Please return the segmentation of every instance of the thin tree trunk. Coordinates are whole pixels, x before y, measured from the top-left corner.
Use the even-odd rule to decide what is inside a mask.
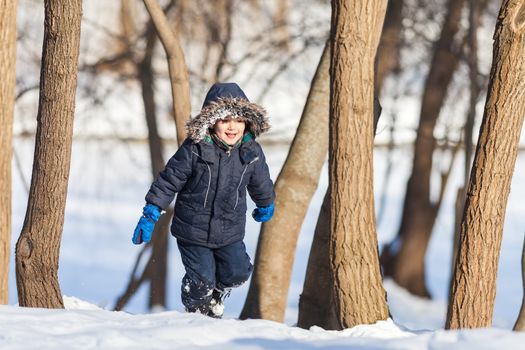
[[[466,204],[461,227],[458,255],[455,267],[452,288],[452,296],[448,306],[446,329],[486,327],[491,327],[496,289],[497,270],[506,208],[525,112],[525,63],[522,59],[525,55],[525,3],[520,0],[505,0],[502,4],[494,37],[493,61],[486,105],[470,179]]]
[[[328,147],[329,76],[330,51],[327,43],[317,68],[296,134],[285,162],[275,184],[276,198],[276,207],[275,214],[271,221],[263,223],[255,257],[255,266],[246,301],[240,316],[241,319],[252,318],[262,318],[282,322],[284,318],[296,247],[302,224],[312,197],[317,189],[320,173],[326,158]]]
[[[148,281],[151,283],[149,303],[150,309],[164,308],[166,303],[166,288],[167,262],[167,242],[170,223],[173,216],[173,210],[169,207],[156,224],[152,235],[152,239],[151,243],[144,246],[137,258],[128,283],[125,290],[117,299],[114,310],[118,311],[122,310],[142,284]],[[138,268],[143,265],[143,258],[147,258],[145,266],[141,272],[137,273]],[[144,255],[151,249],[150,255]],[[159,247],[157,251],[155,251],[155,247]],[[166,251],[166,255],[162,254]]]
[[[290,34],[288,30],[289,1],[290,0],[278,0],[276,5],[276,9],[273,15],[273,20],[274,26],[273,35],[276,47],[283,50],[287,51],[289,50]]]
[[[478,48],[477,39],[477,35],[480,19],[480,6],[478,0],[469,0],[469,20],[468,43],[469,50],[468,59],[470,85],[469,108],[465,124],[463,130],[465,151],[464,176],[464,180],[463,185],[457,191],[455,207],[455,218],[452,259],[451,268],[451,276],[453,275],[453,271],[457,254],[457,249],[459,241],[459,233],[466,195],[466,188],[469,180],[473,148],[472,142],[476,112],[477,101],[481,90],[478,81],[478,61],[477,52]],[[452,279],[450,279],[450,284],[452,283]],[[449,294],[451,289],[449,285]]]
[[[16,27],[17,5],[17,0],[0,0],[0,75],[1,79],[0,86],[0,221],[2,224],[0,226],[0,304],[7,304],[8,300],[8,283],[11,237],[11,222],[12,208],[11,204],[12,198],[12,169],[11,165],[13,152],[12,138],[14,105],[15,101],[16,72],[15,68],[16,60],[16,41],[17,31]]]
[[[398,69],[401,44],[401,34],[403,27],[402,21],[403,17],[403,12],[404,0],[389,0],[381,37],[376,58],[377,63],[376,67],[375,82],[375,87],[376,91],[375,96],[379,96],[385,77],[396,69]]]
[[[24,224],[16,248],[16,271],[19,305],[31,307],[63,308],[63,302],[57,275],[60,245],[62,233],[70,164],[76,89],[82,7],[81,0],[60,1],[56,0],[45,0],[45,13],[44,39],[41,70],[40,92],[34,163],[28,205]]]
[[[173,115],[175,120],[177,131],[177,141],[180,146],[186,137],[185,124],[190,117],[191,111],[190,88],[188,70],[185,61],[184,54],[176,35],[172,32],[168,21],[162,9],[158,4],[156,0],[144,0],[144,2],[156,29],[167,56],[173,103]]]
[[[154,73],[152,67],[152,59],[156,37],[153,30],[155,28],[168,57],[168,64],[173,97],[173,113],[177,129],[177,141],[180,146],[186,137],[184,125],[190,114],[189,85],[188,75],[183,53],[177,38],[173,33],[170,28],[164,12],[155,0],[143,0],[150,14],[152,22],[148,27],[146,36],[147,42],[144,58],[138,66],[144,104],[146,120],[148,128],[148,136],[153,178],[164,168],[163,150],[161,138],[158,133],[154,89]],[[117,300],[115,309],[120,310],[125,306],[143,282],[150,281],[149,309],[166,308],[166,294],[169,227],[173,214],[173,210],[167,210],[155,226],[151,244],[144,246],[137,260],[137,265],[147,249],[151,248],[151,253],[143,270],[137,277],[133,271],[128,284],[124,292]]]
[[[384,248],[381,259],[383,264],[385,275],[392,276],[397,283],[415,295],[426,297],[430,296],[425,283],[425,268],[424,259],[439,207],[430,201],[430,182],[432,166],[432,159],[436,142],[433,134],[435,126],[445,99],[447,90],[459,61],[459,57],[454,47],[454,37],[458,31],[464,0],[449,0],[447,16],[444,23],[440,38],[436,44],[430,70],[427,78],[421,106],[420,121],[414,147],[414,155],[412,172],[407,185],[401,224],[398,234],[393,244],[388,245]]]
[[[374,207],[372,159],[373,145],[374,61],[386,7],[386,1],[357,2],[351,6],[347,0],[332,0],[332,59],[331,63],[329,164],[331,200],[330,211],[330,263],[333,282],[337,321],[343,329],[360,324],[369,324],[388,318],[388,308],[386,302],[386,293],[382,285],[378,254]],[[348,89],[348,82],[352,82],[352,89]]]
[[[525,331],[525,240],[524,238],[524,243],[522,251],[522,255],[521,266],[522,274],[523,292],[523,296],[522,303],[518,317],[515,324],[513,328],[514,331]]]

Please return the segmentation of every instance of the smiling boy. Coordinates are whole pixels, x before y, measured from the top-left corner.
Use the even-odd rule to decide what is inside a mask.
[[[147,202],[133,236],[133,243],[138,244],[150,241],[154,225],[163,210],[168,207],[178,192],[171,232],[176,238],[186,272],[182,280],[181,297],[186,311],[202,313],[214,317],[221,317],[223,313],[223,301],[231,289],[244,283],[249,277],[253,269],[243,241],[246,221],[246,191],[258,207],[251,214],[256,221],[263,222],[270,220],[273,214],[275,196],[273,185],[261,146],[255,141],[255,137],[268,130],[269,126],[265,110],[255,103],[251,103],[238,85],[234,83],[217,83],[210,88],[200,113],[186,124],[188,137],[153,183],[145,198]]]

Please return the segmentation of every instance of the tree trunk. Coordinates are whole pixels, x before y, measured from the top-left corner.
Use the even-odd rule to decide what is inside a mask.
[[[490,78],[490,82],[480,134],[470,178],[466,203],[461,227],[459,247],[454,273],[451,298],[448,309],[446,329],[486,327],[491,327],[496,289],[496,281],[505,212],[525,113],[525,63],[523,59],[525,52],[525,2],[517,0],[505,0],[502,4],[494,37],[493,63]]]
[[[16,248],[16,271],[19,305],[31,307],[63,308],[63,302],[57,275],[60,245],[63,226],[70,164],[78,62],[82,5],[80,0],[61,1],[55,0],[46,0],[43,50],[42,57],[39,105],[33,172],[25,221]]]
[[[189,80],[183,53],[176,36],[172,32],[164,13],[173,3],[172,1],[164,11],[155,0],[143,0],[150,14],[151,22],[147,29],[146,37],[147,43],[144,57],[138,66],[146,117],[151,164],[153,179],[164,168],[163,149],[161,138],[158,134],[154,88],[154,73],[152,67],[152,58],[155,44],[157,39],[154,33],[154,27],[166,52],[171,83],[173,102],[173,113],[177,129],[177,141],[180,146],[186,137],[184,125],[190,114]],[[129,282],[124,292],[117,300],[115,310],[122,310],[143,282],[150,281],[149,309],[164,309],[166,305],[166,295],[169,227],[174,212],[170,209],[163,215],[155,226],[151,244],[143,246],[142,250],[137,259],[136,267],[137,267],[145,251],[151,247],[151,254],[144,268],[137,278],[135,268],[132,273]]]
[[[183,51],[175,34],[171,31],[169,23],[162,9],[155,0],[143,0],[150,15],[167,56],[171,86],[173,105],[173,116],[175,120],[177,131],[177,141],[180,146],[186,137],[185,124],[189,118],[191,113],[191,106],[189,80],[188,70],[186,65]]]
[[[469,180],[472,157],[473,149],[472,143],[476,113],[477,102],[481,89],[478,80],[479,71],[478,70],[478,59],[477,52],[478,48],[477,37],[480,19],[480,6],[478,0],[469,0],[469,19],[468,42],[469,52],[468,56],[469,76],[470,84],[469,107],[465,124],[463,130],[465,151],[464,174],[463,186],[459,187],[456,195],[455,210],[455,218],[452,259],[451,264],[451,275],[452,277],[456,259],[459,240],[459,233],[466,195],[466,187]],[[449,299],[450,295],[452,279],[450,279],[449,288]]]
[[[276,5],[276,9],[273,15],[273,26],[274,24],[273,35],[275,44],[274,45],[278,48],[285,51],[289,51],[290,35],[288,28],[289,4],[289,0],[278,0]]]
[[[436,44],[434,53],[424,91],[420,115],[420,120],[415,143],[412,173],[408,182],[400,228],[396,239],[384,248],[381,259],[383,264],[385,275],[392,276],[395,282],[417,296],[430,297],[425,282],[425,269],[424,259],[439,207],[430,201],[430,182],[432,167],[432,158],[436,144],[433,132],[446,96],[446,92],[451,81],[459,60],[459,56],[455,51],[453,39],[458,30],[463,6],[465,0],[449,0],[448,11],[443,27],[440,38]]]
[[[309,256],[303,291],[299,299],[298,326],[307,329],[315,325],[327,330],[342,330],[341,326],[336,317],[332,278],[330,272],[329,236],[330,222],[330,191],[328,190],[324,197],[314,235],[311,251]]]
[[[255,257],[255,267],[246,301],[240,316],[241,319],[252,318],[262,318],[282,322],[284,318],[296,247],[302,224],[312,197],[317,189],[320,173],[323,166],[328,148],[329,75],[330,50],[327,42],[316,71],[297,131],[286,160],[275,184],[276,197],[275,214],[271,221],[263,223]]]
[[[375,96],[379,96],[385,77],[393,71],[398,69],[402,35],[401,34],[403,26],[402,23],[403,15],[403,0],[389,0],[386,14],[376,58],[377,63],[376,63],[375,86],[376,91]]]
[[[523,298],[521,308],[517,319],[515,324],[513,328],[514,331],[525,331],[525,239],[522,251],[522,258],[521,262],[522,266],[521,267],[522,273],[523,293],[524,291]]]
[[[298,319],[298,326],[307,329],[315,325],[328,330],[342,330],[341,326],[338,322],[335,312],[335,304],[333,292],[333,284],[330,272],[330,259],[329,248],[330,226],[330,190],[328,188],[325,194],[316,226],[309,256],[303,289],[299,302]],[[382,108],[377,98],[375,98],[373,116],[374,135],[375,135]],[[376,59],[380,61],[386,58],[386,54]]]
[[[11,237],[11,221],[12,209],[11,205],[12,197],[12,185],[11,181],[12,177],[12,139],[13,117],[15,99],[16,73],[15,65],[16,61],[16,40],[17,32],[16,27],[17,5],[17,1],[0,0],[0,75],[2,78],[0,84],[0,221],[2,224],[0,226],[0,304],[7,304],[8,300],[8,283]]]
[[[386,293],[382,284],[378,256],[374,209],[372,160],[373,146],[374,64],[375,55],[387,3],[381,0],[355,3],[350,6],[348,1],[340,0],[332,0],[332,59],[331,64],[329,165],[331,198],[330,215],[330,264],[334,287],[334,293],[337,319],[342,328],[350,327],[360,324],[370,324],[388,318],[388,308],[386,302]],[[352,89],[348,89],[348,82],[352,82]]]

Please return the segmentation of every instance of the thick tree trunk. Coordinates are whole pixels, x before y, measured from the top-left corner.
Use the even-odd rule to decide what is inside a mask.
[[[330,235],[330,192],[328,187],[324,197],[315,230],[308,261],[303,289],[299,302],[298,326],[302,328],[308,329],[312,326],[316,325],[328,330],[340,330],[342,329],[336,318],[335,311],[335,303],[333,293],[333,284],[330,272],[329,239]],[[381,113],[381,106],[376,98],[374,105],[374,134],[375,136],[378,121]]]
[[[336,330],[342,330],[341,326],[338,322],[335,312],[335,304],[333,292],[333,284],[330,272],[329,240],[330,234],[330,192],[328,188],[325,194],[316,226],[309,256],[303,289],[299,302],[298,319],[298,326],[307,329],[315,325],[319,326],[325,329]],[[377,98],[375,98],[373,115],[374,135],[375,135],[382,108]],[[382,65],[381,60],[387,59],[387,55],[383,55],[378,58],[376,54],[376,62],[379,61],[379,66]],[[389,7],[387,11],[387,15],[393,9]],[[385,22],[383,31],[387,25]],[[384,72],[385,75],[390,72]],[[385,35],[384,31],[381,35]]]
[[[45,11],[44,41],[42,58],[39,106],[33,172],[25,221],[16,248],[16,272],[19,304],[23,306],[53,308],[63,308],[63,302],[57,275],[60,245],[63,226],[70,164],[79,48],[82,5],[80,0],[61,1],[55,0],[45,0]]]
[[[470,179],[460,234],[459,248],[454,273],[451,298],[449,305],[446,325],[446,329],[486,327],[491,327],[496,289],[496,279],[505,213],[525,112],[525,63],[522,59],[525,55],[525,3],[520,0],[505,0],[502,5],[494,37],[493,62],[486,105]]]
[[[259,238],[255,260],[255,266],[247,298],[240,318],[262,318],[282,322],[284,318],[297,241],[308,207],[317,187],[321,170],[325,161],[328,148],[329,75],[330,50],[328,42],[324,50],[311,86],[297,131],[286,160],[275,184],[275,189],[277,196],[275,214],[271,221],[263,224]]]
[[[384,248],[381,258],[385,275],[392,276],[397,283],[408,290],[413,294],[426,297],[430,296],[425,283],[425,268],[424,259],[439,207],[430,201],[430,182],[432,166],[432,158],[436,144],[433,132],[446,96],[447,90],[459,61],[459,55],[454,50],[454,37],[458,30],[464,0],[449,0],[448,11],[443,27],[440,38],[436,44],[434,53],[424,91],[420,115],[420,121],[415,142],[412,174],[408,180],[400,229],[394,242]]]
[[[348,1],[332,0],[332,59],[331,64],[329,165],[331,198],[330,215],[330,263],[332,275],[337,319],[342,328],[350,327],[360,324],[369,324],[388,318],[388,308],[386,302],[386,293],[382,285],[378,254],[374,207],[372,162],[373,144],[374,60],[386,8],[386,1],[357,2],[351,6]],[[348,89],[348,82],[352,82],[352,89]]]
[[[16,28],[17,4],[17,0],[0,0],[0,75],[1,79],[0,86],[0,224],[0,304],[7,304],[8,300],[8,283],[11,237],[11,219],[12,211],[11,207],[12,195],[12,186],[11,182],[12,176],[11,164],[12,160],[12,139],[13,117],[15,97],[16,75],[15,65],[16,61],[16,40],[17,32]]]
[[[522,303],[518,317],[515,324],[513,328],[514,331],[525,331],[525,239],[522,251],[522,255],[521,266],[522,273],[523,293],[523,298]]]

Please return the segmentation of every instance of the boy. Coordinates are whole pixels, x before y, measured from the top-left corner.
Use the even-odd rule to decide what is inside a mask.
[[[186,310],[220,318],[223,313],[223,301],[231,289],[244,283],[249,277],[253,268],[243,242],[246,218],[246,188],[257,207],[251,214],[256,221],[263,222],[270,220],[273,214],[275,196],[273,185],[261,146],[255,141],[255,137],[269,129],[266,110],[250,101],[236,83],[217,83],[211,87],[206,97],[200,114],[186,123],[188,137],[153,183],[145,198],[147,202],[133,236],[133,243],[138,244],[150,241],[153,228],[163,209],[169,205],[178,192],[171,232],[176,238],[186,272],[182,280],[181,297]]]

